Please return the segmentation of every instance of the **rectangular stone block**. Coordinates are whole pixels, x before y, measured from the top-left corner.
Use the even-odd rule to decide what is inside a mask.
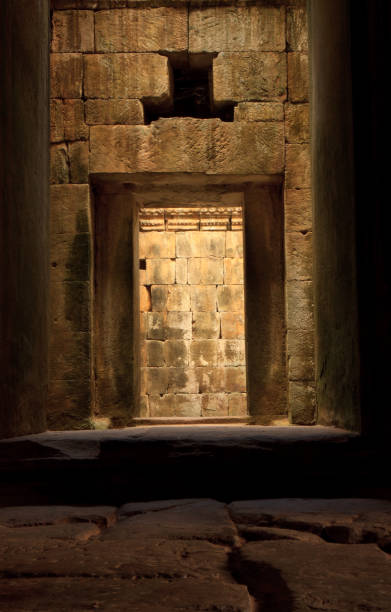
[[[161,367],[165,365],[164,350],[164,342],[155,340],[146,340],[147,366]]]
[[[189,23],[189,48],[191,53],[232,51],[284,51],[286,46],[285,35],[285,7],[253,6],[240,6],[234,4],[230,6],[215,6],[195,8],[190,10]]]
[[[166,310],[167,303],[168,289],[168,285],[155,285],[151,287],[151,295],[152,311],[160,311],[162,312]]]
[[[288,82],[289,100],[293,102],[309,102],[309,69],[308,54],[295,52],[288,53]]]
[[[290,281],[286,283],[287,329],[308,330],[314,330],[314,317],[313,290],[312,281]]]
[[[86,233],[74,234],[66,233],[68,234],[52,234],[50,242],[50,277],[52,281],[86,281],[90,280],[91,255],[91,239],[90,235]]]
[[[309,103],[298,104],[285,103],[285,117],[286,139],[287,142],[297,144],[309,142],[310,136],[309,113]]]
[[[140,100],[133,99],[93,100],[86,100],[85,107],[86,123],[90,125],[102,125],[121,124],[125,125],[144,124],[144,111],[143,106]]]
[[[56,333],[51,335],[49,346],[49,380],[78,381],[89,379],[91,366],[90,357],[90,334],[87,332],[77,332],[65,329],[56,328]]]
[[[188,231],[184,232],[175,232],[176,248],[176,257],[180,258],[199,257],[201,256],[200,242],[201,236],[201,232],[197,231]]]
[[[308,34],[307,11],[305,8],[295,7],[291,7],[287,9],[287,42],[289,51],[295,51],[308,52]]]
[[[82,94],[83,66],[82,54],[69,53],[65,54],[61,53],[52,53],[50,56],[50,74],[51,98],[81,98]]]
[[[221,335],[223,339],[245,339],[245,331],[244,314],[236,312],[235,313],[229,312],[221,312]]]
[[[147,344],[143,337],[140,342],[139,354],[140,362],[140,366],[143,367],[147,366]]]
[[[190,340],[192,336],[192,316],[191,312],[167,312],[167,339],[175,339]]]
[[[291,281],[303,281],[312,279],[312,233],[310,232],[303,234],[300,232],[288,232],[285,237],[286,280]]]
[[[310,231],[312,228],[312,208],[311,189],[285,189],[285,204],[284,208],[285,212],[285,231]]]
[[[310,146],[309,144],[288,144],[286,147],[286,159],[285,182],[286,189],[309,189],[311,186],[311,169]]]
[[[175,416],[190,417],[196,418],[201,416],[201,395],[197,394],[175,394]]]
[[[147,312],[147,338],[151,339],[162,340],[166,339],[166,314],[162,312]]]
[[[217,365],[218,353],[218,340],[213,340],[193,340],[190,345],[190,366],[193,367],[207,366]]]
[[[89,143],[85,141],[69,142],[68,148],[70,171],[70,183],[83,184],[88,183],[89,177]]]
[[[145,312],[150,311],[151,309],[151,293],[149,287],[144,286],[140,286],[139,290],[140,300],[140,311]]]
[[[140,418],[147,418],[150,416],[149,411],[149,396],[143,395],[140,397],[139,410],[139,414]]]
[[[81,11],[75,10],[67,10],[65,11],[54,11],[52,18],[52,35],[51,50],[56,53],[73,52],[94,52],[94,15],[93,11],[85,10]]]
[[[298,329],[288,330],[287,337],[288,375],[289,380],[297,380],[314,381],[314,333],[312,330],[308,331]]]
[[[151,418],[158,417],[171,417],[176,416],[175,396],[172,394],[168,394],[161,396],[157,395],[149,395],[149,410]]]
[[[244,393],[233,393],[228,395],[228,412],[229,416],[245,417],[248,415],[247,406],[247,395]]]
[[[86,140],[89,136],[89,129],[84,118],[84,104],[82,100],[65,100],[63,105],[64,119],[64,128],[65,140],[69,141]]]
[[[161,6],[154,8],[132,8],[120,10],[97,11],[95,19],[95,26],[96,48],[98,52],[132,52],[186,51],[188,46],[188,25],[187,8],[177,6],[173,7]]]
[[[53,185],[50,187],[51,229],[51,234],[66,234],[85,233],[91,230],[89,199],[90,190],[88,185],[75,185],[68,184],[64,185]]]
[[[210,233],[206,231],[201,231],[199,235],[200,237],[200,257],[224,257],[225,253],[225,238],[226,232],[214,231]]]
[[[168,369],[163,367],[147,367],[146,370],[146,378],[147,394],[150,395],[164,394],[167,393],[168,385]]]
[[[218,310],[221,312],[239,312],[243,313],[244,309],[244,296],[243,287],[240,285],[225,285],[217,288],[217,294]]]
[[[159,259],[164,258],[175,258],[175,233],[167,232],[149,231],[151,232],[140,232],[139,237],[139,255],[140,259],[149,258]]]
[[[139,282],[140,286],[142,285],[146,285],[146,270],[144,269],[140,269],[139,272]]]
[[[66,143],[59,144],[54,144],[50,146],[50,182],[52,185],[56,184],[60,184],[69,183],[69,172],[68,153],[68,149]]]
[[[166,340],[164,344],[164,355],[167,366],[181,368],[189,366],[189,342],[184,340]]]
[[[147,313],[140,313],[140,326],[139,330],[140,338],[146,338],[147,336],[148,322],[148,318]]]
[[[225,366],[238,366],[245,365],[246,361],[245,358],[245,345],[244,340],[234,339],[227,340],[218,340],[218,363]]]
[[[188,276],[188,263],[187,259],[176,259],[175,264],[175,280],[176,284],[183,284],[183,285],[187,284]]]
[[[196,370],[197,379],[199,384],[199,393],[215,393],[224,392],[226,387],[225,383],[226,379],[226,368],[222,367],[209,367],[206,366],[202,367],[197,367]]]
[[[223,259],[207,258],[190,258],[188,261],[188,282],[192,285],[212,285],[223,284],[224,280],[223,263]]]
[[[254,101],[261,101],[275,98],[282,99],[286,94],[287,81],[286,58],[285,54],[277,53],[242,53],[238,54],[227,52],[219,54],[213,61],[213,97],[216,105],[225,104],[229,102]]]
[[[183,285],[174,285],[172,286],[168,286],[167,307],[167,311],[190,311],[190,287]]]
[[[193,339],[218,339],[220,336],[220,314],[216,312],[193,312]]]
[[[146,264],[146,274],[147,284],[156,284],[160,285],[167,284],[174,284],[175,280],[175,261],[168,259],[147,259]]]
[[[195,370],[187,367],[185,368],[173,367],[169,369],[169,382],[168,391],[172,393],[189,393],[194,394],[198,393],[199,389],[199,385]]]
[[[217,307],[217,294],[215,286],[211,286],[193,285],[191,288],[191,310],[194,312],[212,312],[216,311]]]
[[[144,396],[147,392],[147,374],[148,368],[146,367],[141,367],[140,370],[140,394]]]
[[[53,329],[57,327],[65,331],[89,332],[91,326],[90,297],[90,282],[84,282],[73,281],[62,282],[50,282],[50,323]]]
[[[224,258],[224,283],[228,285],[232,285],[239,284],[243,285],[244,281],[244,277],[243,258]]]
[[[254,122],[261,121],[284,121],[284,105],[280,102],[241,102],[234,108],[234,121],[241,121]]]
[[[50,100],[50,143],[58,143],[64,141],[65,137],[64,132],[64,121],[63,104],[63,100],[55,99]]]
[[[226,257],[233,258],[243,258],[243,232],[235,232],[231,231],[226,233]]]
[[[298,382],[289,382],[288,392],[289,396],[289,422],[295,425],[313,425],[316,421],[316,398],[314,385],[304,382]]]
[[[219,394],[203,394],[201,402],[202,416],[207,417],[217,417],[228,416],[228,396],[224,393]]]
[[[225,367],[226,383],[226,392],[233,393],[246,393],[246,368],[242,366],[237,367]]]
[[[167,58],[156,54],[128,54],[117,53],[100,55],[94,54],[84,56],[84,73],[85,77],[84,90],[85,96],[89,98],[143,98],[147,97],[161,104],[170,100],[170,72]]]

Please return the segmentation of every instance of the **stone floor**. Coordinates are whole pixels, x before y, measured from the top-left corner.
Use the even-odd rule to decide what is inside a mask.
[[[271,499],[232,502],[228,504],[209,499],[170,500],[128,503],[121,506],[34,506],[4,507],[0,509],[0,609],[21,612],[109,610],[140,612],[201,611],[230,612],[364,612],[391,612],[391,502],[372,499]]]

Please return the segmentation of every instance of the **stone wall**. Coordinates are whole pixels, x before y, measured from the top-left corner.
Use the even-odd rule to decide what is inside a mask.
[[[150,175],[151,184],[163,173],[179,183],[180,177],[202,176],[205,182],[235,176],[244,187],[254,181],[284,185],[284,236],[273,236],[285,251],[285,306],[278,309],[280,335],[284,337],[285,371],[274,411],[288,413],[293,423],[315,422],[312,291],[311,212],[308,103],[308,58],[306,12],[303,1],[285,1],[237,3],[144,1],[72,0],[53,0],[51,72],[51,172],[52,194],[52,309],[49,423],[51,427],[89,427],[94,403],[94,391],[93,284],[93,253],[94,217],[91,213],[91,185],[95,193],[102,181],[135,184],[141,176]],[[169,117],[174,98],[172,67],[181,60],[192,65],[209,60],[213,113],[229,104],[234,106],[233,122],[217,118]],[[146,108],[153,108],[165,117],[146,125]],[[259,342],[273,345],[274,339],[265,321]],[[262,366],[262,376],[274,376],[281,363]],[[263,397],[255,386],[253,397],[258,396],[257,418],[261,418]],[[265,300],[273,294],[273,287],[264,291]],[[273,203],[268,214],[273,227]],[[284,376],[289,382],[287,403]],[[252,371],[257,372],[257,363],[251,363]],[[257,214],[256,200],[250,208]]]
[[[160,417],[198,417],[247,416],[246,385],[243,270],[243,235],[240,209],[212,208],[197,209],[145,209],[140,212],[139,256],[142,268],[140,272],[141,350],[141,416]]]

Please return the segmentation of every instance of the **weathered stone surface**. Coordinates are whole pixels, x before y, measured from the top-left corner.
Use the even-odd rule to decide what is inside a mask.
[[[290,410],[290,423],[297,425],[311,425],[315,423],[316,415],[316,403],[315,386],[311,382],[295,381],[289,381],[288,387]]]
[[[299,280],[311,280],[312,276],[312,232],[300,233],[302,232],[288,232],[285,237],[286,269],[286,276],[288,281]]]
[[[51,94],[51,98],[72,98],[74,99],[81,98],[82,94],[83,62],[82,64],[82,54],[62,54],[53,53],[50,57],[50,72]]]
[[[166,336],[166,317],[165,313],[161,312],[147,312],[147,337],[150,339],[160,340],[164,340]]]
[[[192,335],[192,312],[168,312],[167,317],[167,339],[175,339],[190,340]]]
[[[226,369],[223,367],[211,367],[206,366],[202,367],[197,367],[196,372],[199,384],[199,389],[200,393],[215,393],[224,392],[226,387]]]
[[[235,121],[248,121],[252,122],[261,121],[284,121],[284,105],[280,102],[241,102],[235,107],[234,116]]]
[[[182,393],[197,394],[199,391],[199,386],[195,371],[194,369],[187,368],[179,368],[175,367],[173,368],[169,368],[168,374],[169,376],[169,380],[168,393]]]
[[[290,51],[295,51],[308,52],[308,34],[307,11],[305,8],[293,8],[287,8],[287,40]]]
[[[245,393],[233,393],[228,396],[228,412],[229,416],[247,416],[248,413],[247,408],[247,398]]]
[[[221,313],[223,311],[230,312],[243,312],[244,308],[244,296],[243,287],[240,285],[226,285],[224,286],[219,286],[217,289],[217,293],[218,309]]]
[[[37,548],[57,541],[58,543],[62,541],[67,543],[72,541],[85,542],[91,538],[100,535],[101,530],[96,522],[78,522],[66,523],[62,522],[48,525],[18,526],[17,528],[0,526],[0,537],[1,539],[0,548],[4,550],[6,546],[8,550],[14,548],[30,546]]]
[[[221,312],[221,335],[223,339],[244,339],[245,337],[244,314],[242,313]]]
[[[244,284],[244,278],[243,259],[235,258],[224,258],[224,283],[228,285],[240,284]]]
[[[217,105],[229,102],[254,101],[259,101],[271,99],[283,99],[286,94],[287,81],[286,70],[286,54],[272,53],[244,53],[236,54],[228,52],[219,54],[213,61],[213,93],[214,101]]]
[[[62,143],[63,144],[57,144],[51,145],[50,150],[50,184],[61,184],[70,182],[69,181],[68,150],[66,144]]]
[[[84,140],[88,139],[89,135],[89,130],[84,118],[84,104],[82,100],[65,100],[63,106],[64,120],[64,128],[65,140],[69,141]]]
[[[155,396],[151,395],[149,397],[149,403],[150,417],[171,417],[175,416],[176,412],[175,401],[175,394],[166,394],[161,396],[159,395]]]
[[[305,380],[310,381],[314,379],[314,334],[313,330],[294,329],[288,329],[287,338],[288,372],[289,380]]]
[[[146,370],[146,388],[147,394],[152,395],[158,395],[167,393],[168,389],[168,372],[167,368],[159,367],[148,367]]]
[[[146,278],[148,284],[156,284],[161,285],[165,284],[170,285],[175,282],[175,262],[169,259],[147,259],[146,268]]]
[[[164,351],[165,359],[167,366],[182,367],[188,366],[189,362],[189,342],[182,340],[167,340],[164,344]]]
[[[168,311],[190,311],[190,289],[188,286],[180,285],[173,285],[168,287],[167,302],[166,307]]]
[[[217,365],[218,351],[218,344],[216,340],[193,340],[190,345],[190,364],[192,367]]]
[[[151,293],[148,287],[142,285],[139,290],[140,294],[140,311],[145,312],[150,311],[151,309]]]
[[[120,124],[125,125],[144,124],[144,110],[140,100],[132,99],[93,100],[90,99],[85,102],[85,107],[86,123],[90,125],[103,125]]]
[[[115,52],[133,52],[183,51],[187,50],[188,42],[187,12],[186,7],[159,7],[155,8],[116,10],[100,11],[96,13],[95,22],[96,51],[108,53]]]
[[[140,232],[139,239],[139,258],[175,258],[175,234],[170,232],[158,232],[152,231],[150,232]]]
[[[293,102],[309,102],[309,71],[308,54],[295,52],[288,53],[288,84],[289,100]]]
[[[189,26],[189,48],[192,53],[230,51],[283,51],[285,47],[285,10],[282,6],[277,8],[262,6],[219,6],[190,9]]]
[[[54,234],[51,238],[50,253],[51,275],[51,281],[88,281],[90,277],[90,236],[86,233],[79,233],[75,234],[66,233],[62,234]]]
[[[90,375],[90,370],[91,364],[90,357],[90,340],[88,332],[80,332],[70,329],[66,326],[58,326],[56,333],[51,336],[49,347],[49,379],[52,381],[63,381],[88,380]],[[69,386],[65,383],[62,391],[65,396]]]
[[[90,315],[90,302],[89,298],[90,292],[90,282],[66,282],[52,282],[50,285],[50,322],[57,330],[57,325],[62,329],[66,329],[70,331],[89,331],[91,318]]]
[[[231,339],[227,340],[218,340],[218,362],[228,366],[238,366],[245,365],[245,345],[244,340]]]
[[[186,257],[200,257],[200,232],[186,232],[176,232],[175,236],[176,244],[176,257],[181,258]]]
[[[188,278],[187,259],[176,259],[175,266],[175,280],[176,284],[187,284]]]
[[[309,111],[309,104],[292,104],[289,103],[285,104],[286,134],[286,141],[289,143],[298,144],[308,142],[310,138]]]
[[[51,47],[53,52],[94,52],[94,15],[93,11],[84,10],[86,11],[68,10],[70,11],[54,11],[52,19],[52,40]]]
[[[129,54],[116,53],[102,55],[96,54],[84,55],[84,94],[89,98],[148,98],[160,103],[168,102],[170,98],[170,76],[167,58],[156,54]]]
[[[216,339],[220,337],[220,314],[216,312],[193,312],[193,325],[192,334],[194,339]]]
[[[191,308],[193,312],[202,312],[215,311],[217,304],[217,294],[215,286],[211,286],[193,285],[191,288]]]
[[[309,144],[288,144],[286,147],[286,189],[307,189],[311,187],[311,171],[310,148]]]
[[[83,184],[88,183],[89,175],[89,144],[85,141],[70,142],[68,146],[70,169],[70,183]]]
[[[287,325],[288,329],[307,330],[313,330],[314,324],[313,301],[313,292],[312,281],[290,281],[286,283]]]
[[[64,141],[65,138],[64,133],[64,123],[63,104],[63,100],[56,99],[52,99],[50,102],[50,143],[58,143]]]
[[[201,394],[175,394],[175,415],[185,417],[194,417],[196,418],[201,416]]]
[[[111,525],[115,523],[117,514],[116,508],[111,506],[81,507],[65,506],[19,506],[15,507],[6,507],[0,508],[0,525],[7,527],[24,527],[42,525],[55,525],[73,523],[79,521],[107,525]]]
[[[190,258],[188,261],[188,282],[192,285],[212,285],[223,284],[224,280],[223,261],[222,259],[217,259],[208,257],[210,258]]]
[[[228,416],[228,395],[224,393],[216,394],[208,393],[202,394],[202,416],[216,417],[223,416]]]
[[[168,285],[154,285],[151,287],[152,311],[158,311],[162,312],[166,310],[168,291]]]
[[[161,341],[151,340],[146,342],[147,360],[147,366],[154,366],[159,367],[165,365],[164,350],[164,343]]]
[[[226,391],[230,393],[246,393],[246,368],[241,366],[237,367],[226,367]]]
[[[308,231],[312,229],[312,212],[311,189],[285,189],[285,227],[287,231]]]
[[[322,544],[322,539],[317,535],[309,532],[296,530],[292,529],[262,526],[240,525],[237,526],[241,537],[242,537],[248,541],[259,541],[282,540],[291,540],[318,544]]]
[[[226,257],[239,258],[243,257],[243,232],[228,232],[226,235]]]

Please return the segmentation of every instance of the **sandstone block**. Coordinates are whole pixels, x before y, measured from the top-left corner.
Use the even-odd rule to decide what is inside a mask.
[[[199,390],[199,385],[195,370],[188,368],[181,368],[173,367],[168,369],[169,375],[169,381],[168,392],[175,393],[197,394]]]
[[[150,311],[151,309],[151,293],[149,289],[145,286],[140,286],[139,290],[140,296],[140,311],[145,312]]]
[[[197,379],[199,384],[199,392],[203,394],[204,393],[217,393],[225,391],[226,373],[226,368],[222,367],[211,367],[206,366],[202,367],[197,367],[196,370]]]
[[[312,233],[310,232],[303,234],[300,232],[288,232],[285,237],[286,277],[288,281],[292,280],[300,281],[311,280],[312,276]]]
[[[225,253],[225,232],[214,231],[211,233],[204,231],[199,234],[200,238],[199,245],[200,249],[199,256],[202,257],[224,257]]]
[[[154,258],[158,259],[165,258],[175,258],[175,234],[171,232],[164,232],[152,231],[150,232],[140,232],[139,239],[139,257],[143,259],[146,258]]]
[[[133,99],[93,100],[86,100],[85,106],[86,122],[89,125],[102,125],[121,124],[125,125],[144,124],[144,110],[141,101]]]
[[[292,51],[308,52],[308,33],[307,12],[306,8],[292,7],[287,9],[287,39],[289,50]]]
[[[311,187],[311,169],[310,148],[309,144],[288,144],[286,147],[286,165],[285,184],[287,189],[307,189]]]
[[[244,308],[244,296],[243,287],[240,285],[225,285],[217,288],[217,296],[218,310],[221,312],[243,312]]]
[[[89,138],[89,129],[84,119],[84,104],[82,100],[65,100],[63,105],[64,119],[64,128],[65,140],[70,141],[84,140]]]
[[[54,11],[52,19],[52,41],[51,45],[52,51],[56,53],[61,52],[94,52],[94,15],[93,11],[86,10],[82,11],[74,10],[68,10],[66,11]]]
[[[148,368],[146,367],[141,367],[140,370],[140,394],[144,396],[147,392],[147,374]],[[144,344],[145,347],[145,341],[143,344]]]
[[[68,282],[50,282],[50,321],[52,326],[58,326],[68,331],[87,332],[90,330],[90,282],[66,281]]]
[[[289,380],[314,381],[314,334],[313,330],[304,330],[298,329],[288,330],[287,337],[288,375]]]
[[[243,258],[243,232],[232,232],[226,232],[226,257],[233,258]]]
[[[289,143],[301,143],[308,142],[310,138],[309,111],[309,104],[293,104],[287,103],[285,106],[285,117],[286,121],[285,125],[286,129],[286,141]]]
[[[295,52],[288,53],[288,84],[289,100],[293,102],[309,102],[309,71],[308,54]]]
[[[50,143],[58,143],[64,141],[65,138],[64,133],[64,123],[63,102],[62,100],[54,99],[50,101]]]
[[[188,366],[189,362],[189,342],[182,340],[166,340],[164,344],[164,356],[167,366],[182,368]]]
[[[191,53],[232,51],[283,51],[285,47],[285,9],[281,7],[255,6],[221,6],[216,6],[195,8],[190,11],[189,24],[189,49]]]
[[[217,303],[217,296],[216,287],[212,286],[193,285],[191,288],[191,310],[194,312],[212,312],[216,311]]]
[[[190,340],[192,332],[192,316],[191,312],[168,312],[167,317],[167,339],[177,339]]]
[[[161,312],[166,310],[168,291],[168,285],[155,285],[151,287],[151,292],[152,310],[155,311],[161,311]]]
[[[143,339],[141,339],[140,344],[139,354],[140,362],[140,366],[143,366],[141,367],[147,366],[147,342]],[[144,389],[146,388],[144,384]]]
[[[150,417],[171,417],[176,415],[175,408],[175,396],[172,394],[166,394],[161,396],[159,395],[149,395],[149,405]]]
[[[272,99],[281,99],[285,97],[287,84],[286,67],[286,59],[285,54],[275,53],[242,53],[238,54],[227,52],[219,54],[213,61],[213,94],[215,105],[224,104],[228,102],[257,101]]]
[[[226,392],[233,393],[246,393],[246,368],[242,366],[237,367],[225,367],[226,383]]]
[[[218,341],[209,339],[205,340],[193,340],[190,345],[190,366],[195,367],[217,365],[218,353]]]
[[[188,280],[190,285],[212,285],[223,284],[224,280],[223,267],[223,259],[207,258],[190,258],[188,261]]]
[[[289,404],[289,419],[292,424],[301,425],[311,425],[315,423],[316,407],[316,401],[314,385],[306,382],[294,382],[290,381],[288,386]]]
[[[58,53],[52,53],[50,57],[50,72],[51,98],[72,98],[74,99],[81,98],[82,94],[83,64],[81,54],[67,53],[68,54]]]
[[[244,276],[243,259],[235,258],[224,258],[224,283],[228,285],[243,284],[244,282]]]
[[[140,337],[142,338],[146,338],[147,334],[148,324],[148,318],[147,313],[142,312],[141,314],[140,312],[140,325],[139,329]]]
[[[128,54],[116,53],[100,55],[96,54],[84,55],[84,71],[85,77],[84,92],[87,98],[101,98],[105,99],[116,98],[149,98],[161,104],[170,100],[170,74],[167,58],[156,54]]]
[[[175,394],[175,416],[192,417],[201,417],[201,395],[197,394]]]
[[[165,284],[169,285],[174,284],[175,280],[175,261],[168,259],[147,259],[146,264],[146,276],[148,284],[156,284],[161,285]]]
[[[62,234],[52,234],[50,244],[50,265],[51,263],[50,275],[51,281],[88,281],[90,277],[91,253],[91,240],[89,234],[85,233],[75,234],[66,233]]]
[[[85,141],[69,142],[68,148],[70,167],[70,183],[83,184],[88,183],[89,177],[89,143]]]
[[[201,232],[194,231],[190,232],[175,232],[176,246],[176,257],[181,258],[196,257],[200,257],[200,242]]]
[[[209,417],[213,417],[228,416],[228,396],[224,393],[219,394],[204,394],[200,397],[202,397],[201,404],[202,416]]]
[[[63,144],[57,144],[51,145],[50,150],[50,183],[53,184],[69,183],[68,150],[66,144],[62,143]]]
[[[167,306],[167,311],[190,311],[190,287],[183,285],[173,285],[168,287]]]
[[[154,8],[132,8],[120,10],[97,11],[95,20],[96,51],[101,52],[132,52],[186,51],[188,46],[187,17],[187,7],[169,7],[161,6]]]
[[[227,340],[218,340],[218,363],[220,363],[229,366],[238,366],[245,365],[245,345],[244,340],[232,339]]]
[[[146,270],[144,269],[140,269],[139,272],[139,284],[142,285],[146,285]]]
[[[248,415],[247,406],[247,397],[245,393],[233,393],[228,395],[228,412],[229,416],[233,416],[244,417]]]
[[[193,312],[193,339],[216,339],[220,337],[220,314],[216,312]]]
[[[140,396],[139,409],[139,416],[142,418],[147,418],[150,416],[149,411],[149,396],[145,395],[141,395],[143,396]]]
[[[149,366],[160,367],[165,365],[164,350],[164,342],[155,340],[146,340],[147,365]]]
[[[284,121],[284,105],[280,102],[241,102],[234,108],[234,121],[241,121],[254,122],[259,121]]]
[[[312,228],[312,212],[311,189],[285,189],[285,231],[310,231]]]
[[[166,336],[166,317],[165,313],[159,312],[147,312],[147,338],[149,339],[164,340]]]
[[[176,259],[175,264],[175,280],[176,284],[180,284],[183,285],[187,284],[188,276],[188,269],[187,271],[188,264],[187,259]]]
[[[313,292],[312,281],[291,281],[286,283],[287,325],[288,329],[307,330],[313,330],[314,324],[313,301]]]
[[[49,346],[49,380],[53,381],[58,380],[68,381],[72,380],[74,381],[89,380],[91,363],[90,358],[90,334],[87,332],[76,332],[65,328],[61,329],[57,328],[56,333],[51,336]]]
[[[221,312],[221,335],[223,339],[245,339],[245,327],[244,314],[237,312],[234,313],[230,312]]]
[[[146,375],[147,395],[158,395],[167,393],[168,385],[168,369],[163,367],[148,367],[146,370]]]

